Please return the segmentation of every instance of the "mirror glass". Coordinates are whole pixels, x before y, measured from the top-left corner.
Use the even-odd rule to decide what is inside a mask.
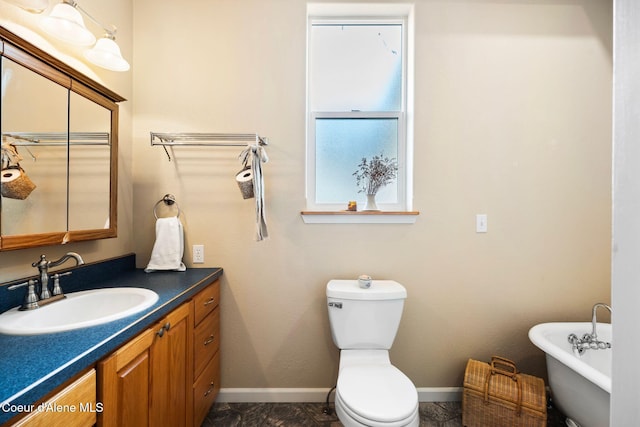
[[[110,222],[110,157],[111,153],[110,138],[111,112],[102,106],[71,91],[69,104],[70,109],[69,176],[69,230],[78,230],[109,228]]]
[[[2,88],[1,125],[4,146],[11,144],[20,158],[9,158],[4,150],[2,178],[1,220],[0,229],[2,235],[18,235],[67,230],[67,150],[66,141],[56,144],[45,140],[40,136],[51,134],[63,135],[67,133],[68,114],[67,109],[68,89],[3,56],[2,59]],[[27,195],[27,189],[21,191],[25,179],[30,180],[36,187]],[[22,170],[17,172],[17,159]]]

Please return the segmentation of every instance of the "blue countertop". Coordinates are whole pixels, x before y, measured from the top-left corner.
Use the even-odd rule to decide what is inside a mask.
[[[73,271],[72,275],[65,277],[61,284],[66,293],[87,289],[111,287],[140,287],[154,290],[159,296],[159,300],[151,307],[134,315],[102,325],[58,333],[28,336],[13,336],[0,334],[0,424],[4,423],[19,413],[18,405],[30,405],[40,400],[55,389],[108,355],[197,293],[205,286],[222,275],[223,270],[219,268],[188,269],[183,272],[159,272],[147,273],[135,267],[135,255],[131,254],[125,256],[68,270],[56,271]],[[16,291],[6,291],[7,286],[0,286],[0,313],[17,306],[24,295],[24,289]]]

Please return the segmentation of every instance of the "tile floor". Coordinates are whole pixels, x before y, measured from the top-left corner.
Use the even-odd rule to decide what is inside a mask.
[[[328,427],[341,427],[342,425],[333,411],[332,405],[330,414],[324,414],[324,403],[215,403],[201,427],[263,427],[270,426],[293,427],[311,427],[315,426]],[[462,413],[461,402],[421,402],[420,407],[420,427],[462,427]],[[548,427],[565,427],[564,419],[559,412],[550,407],[548,414]]]

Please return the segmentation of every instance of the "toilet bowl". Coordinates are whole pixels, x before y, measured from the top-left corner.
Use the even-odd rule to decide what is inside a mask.
[[[356,280],[331,280],[327,285],[327,297],[332,336],[335,343],[340,349],[340,360],[335,399],[336,412],[342,424],[348,427],[410,427],[419,426],[419,410],[417,390],[411,380],[390,362],[389,352],[398,328],[406,295],[406,289],[397,282],[388,280],[374,280],[369,288],[361,288]]]
[[[419,411],[417,391],[411,380],[390,362],[387,350],[341,350],[340,365],[335,397],[335,409],[341,422],[347,427],[355,426],[392,427],[419,426]]]

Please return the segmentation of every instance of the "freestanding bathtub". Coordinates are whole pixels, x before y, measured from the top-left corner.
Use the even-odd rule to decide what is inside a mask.
[[[572,347],[567,338],[572,332],[579,337],[592,331],[592,322],[545,323],[534,326],[529,332],[530,341],[546,353],[547,369],[552,398],[555,406],[569,418],[567,425],[572,426],[577,424],[582,427],[609,427],[612,349],[586,350],[583,355],[574,354]],[[596,328],[598,340],[611,342],[611,324],[598,323]]]

